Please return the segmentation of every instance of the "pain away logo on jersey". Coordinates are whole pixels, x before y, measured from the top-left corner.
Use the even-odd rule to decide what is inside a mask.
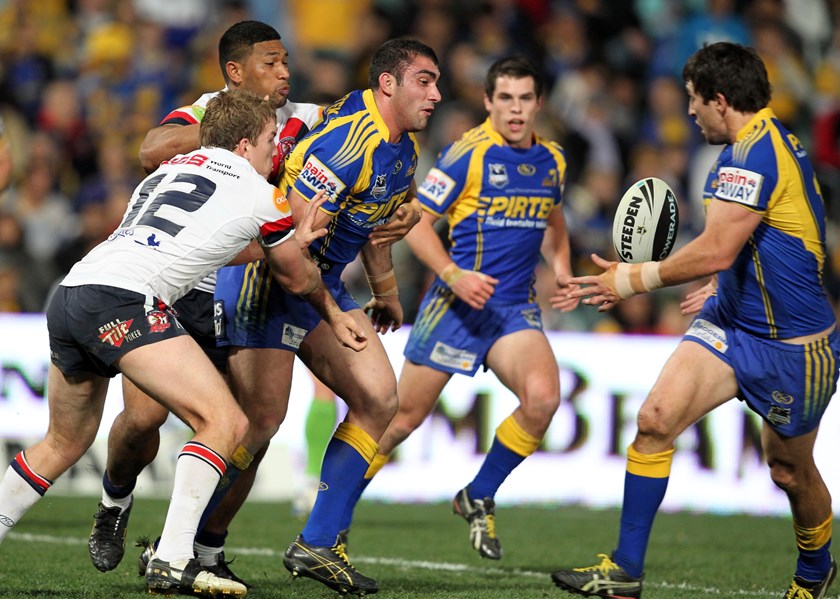
[[[316,193],[324,188],[330,197],[334,198],[343,191],[346,186],[340,179],[315,156],[309,156],[299,176],[300,180]]]

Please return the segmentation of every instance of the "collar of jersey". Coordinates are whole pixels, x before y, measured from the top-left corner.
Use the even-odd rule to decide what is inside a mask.
[[[365,89],[362,95],[363,100],[365,105],[373,119],[376,126],[385,142],[390,143],[390,131],[379,111],[374,98],[373,90],[369,89]]]

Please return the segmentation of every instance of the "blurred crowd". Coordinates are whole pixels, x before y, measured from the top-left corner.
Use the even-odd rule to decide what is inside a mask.
[[[367,84],[367,64],[372,51],[389,37],[412,36],[434,47],[441,61],[441,100],[427,130],[419,134],[423,149],[418,174],[421,178],[444,146],[484,119],[482,96],[485,71],[494,60],[513,53],[525,54],[542,68],[549,85],[538,133],[563,144],[568,162],[565,208],[572,235],[576,273],[590,270],[590,252],[612,257],[611,226],[614,209],[625,188],[642,177],[656,176],[668,181],[681,201],[680,239],[691,238],[703,225],[700,189],[719,148],[707,146],[687,113],[686,95],[680,76],[684,60],[705,42],[728,40],[754,46],[766,63],[774,93],[771,107],[811,152],[830,212],[826,285],[840,310],[840,0],[37,0],[0,0],[0,189],[0,272],[0,311],[41,312],[51,288],[77,260],[109,234],[120,221],[132,189],[144,176],[137,154],[144,135],[170,111],[223,86],[216,49],[221,32],[240,19],[257,19],[277,27],[290,54],[293,101],[325,104]],[[614,331],[641,334],[681,334],[687,324],[678,307],[685,288],[634,297],[606,315],[584,306],[567,315],[544,310],[547,329]],[[395,252],[407,319],[410,323],[429,276],[400,243]],[[540,268],[537,290],[546,299],[553,288],[550,272]],[[352,268],[348,274],[361,302],[366,300],[363,278]],[[10,171],[3,153],[12,157]]]

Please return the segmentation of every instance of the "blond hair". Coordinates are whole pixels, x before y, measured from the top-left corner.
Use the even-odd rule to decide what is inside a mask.
[[[258,95],[243,90],[222,91],[208,102],[204,116],[200,124],[200,143],[202,147],[218,147],[233,151],[242,139],[247,139],[255,145],[267,122],[276,121],[276,111]]]

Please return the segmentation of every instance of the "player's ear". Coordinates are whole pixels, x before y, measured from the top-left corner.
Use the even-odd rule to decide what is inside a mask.
[[[227,80],[232,83],[238,86],[242,83],[242,71],[241,67],[237,62],[233,61],[228,61],[225,65],[225,71],[227,75]]]
[[[241,138],[234,149],[234,153],[247,159],[249,155],[251,145],[250,141],[246,138]]]
[[[397,84],[396,79],[392,74],[387,72],[382,72],[379,77],[379,81],[380,89],[387,95],[392,95]]]

